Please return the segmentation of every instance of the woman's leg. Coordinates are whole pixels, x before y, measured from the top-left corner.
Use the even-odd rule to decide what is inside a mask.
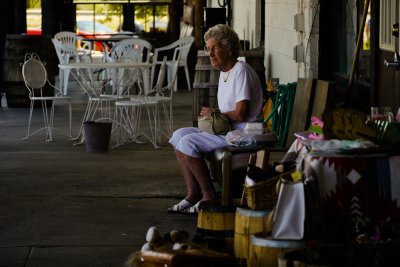
[[[196,204],[201,198],[201,190],[199,185],[196,179],[188,165],[186,161],[183,153],[178,151],[179,150],[174,149],[177,159],[179,164],[186,183],[187,187],[188,194],[185,199],[187,201],[193,204]]]
[[[200,187],[203,194],[202,201],[208,200],[212,200],[216,198],[216,192],[213,185],[211,181],[210,173],[206,163],[202,158],[197,158],[189,156],[180,152],[176,150],[176,151],[180,156],[186,168],[190,171],[190,175],[195,178],[197,188]]]
[[[217,198],[217,195],[215,189],[211,180],[210,172],[206,163],[204,159],[200,158],[190,157],[192,156],[186,156],[187,160],[187,161],[191,163],[189,165],[192,171],[195,175],[196,179],[199,184],[202,191],[203,195],[202,201],[208,200],[212,200]]]
[[[225,136],[218,136],[200,132],[197,128],[191,127],[176,130],[169,142],[174,146],[176,155],[186,182],[188,189],[188,197],[184,199],[192,203],[196,203],[199,200],[211,200],[216,198],[216,193],[211,180],[210,173],[206,163],[201,156],[216,148],[226,146]],[[201,192],[203,193],[203,197],[201,199]],[[196,202],[191,201],[196,200]]]

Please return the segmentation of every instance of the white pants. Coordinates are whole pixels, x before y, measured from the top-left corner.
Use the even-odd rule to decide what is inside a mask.
[[[215,149],[223,147],[228,146],[225,139],[225,135],[215,135],[203,132],[200,132],[198,128],[194,127],[187,127],[185,128],[181,128],[175,131],[169,141],[169,143],[175,147],[179,151],[187,155],[198,158],[202,158],[205,154]]]

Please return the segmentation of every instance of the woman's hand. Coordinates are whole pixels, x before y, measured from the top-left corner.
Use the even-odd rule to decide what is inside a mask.
[[[202,109],[200,113],[200,116],[197,118],[201,118],[211,113],[211,111],[212,113],[214,109],[209,107],[202,107]]]

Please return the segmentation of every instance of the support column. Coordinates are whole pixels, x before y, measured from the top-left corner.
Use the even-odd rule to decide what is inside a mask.
[[[14,20],[14,29],[13,33],[18,34],[26,33],[26,10],[27,6],[26,4],[26,0],[15,0],[13,1],[14,7],[14,15],[15,13]],[[7,11],[5,10],[5,12],[9,12]]]
[[[194,22],[195,38],[195,45],[198,50],[203,49],[204,45],[202,39],[203,41],[203,29],[202,31],[204,24],[204,7],[206,7],[206,1],[204,0],[197,0],[199,1],[194,1],[195,9],[195,18]]]
[[[73,4],[73,0],[63,0],[63,2],[60,9],[60,31],[71,31],[75,32],[76,18],[76,5]]]
[[[123,25],[122,30],[124,31],[128,31],[135,32],[135,8],[133,4],[123,4],[123,11],[122,9],[123,15]]]
[[[58,1],[50,0],[43,0],[41,1],[42,9],[42,35],[48,34],[49,35],[53,36],[57,33],[61,31],[61,14],[62,8],[60,7],[64,6]]]
[[[183,5],[182,0],[172,0],[168,10],[170,18],[168,29],[170,35],[171,41],[177,40],[179,38],[180,30],[180,18],[182,17],[183,9]]]
[[[0,61],[2,62],[0,65],[0,93],[5,92],[5,90],[3,80],[3,66],[4,58],[3,60],[4,54],[4,50],[7,32],[10,31],[10,23],[12,16],[13,18],[12,12],[4,12],[0,18]],[[0,5],[0,8],[7,11],[12,9],[12,2],[10,1],[2,1]]]

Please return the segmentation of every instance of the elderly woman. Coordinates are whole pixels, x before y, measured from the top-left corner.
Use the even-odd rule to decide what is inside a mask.
[[[238,36],[231,28],[226,25],[219,24],[211,28],[205,33],[204,37],[206,44],[205,49],[210,58],[212,66],[218,68],[220,72],[217,97],[219,108],[229,119],[233,130],[242,129],[246,126],[247,122],[254,122],[262,120],[261,109],[262,111],[262,92],[260,82],[258,77],[254,70],[246,63],[237,60],[241,48]],[[198,128],[194,127],[188,127],[176,130],[169,142],[171,143],[174,148],[178,162],[187,185],[188,194],[181,202],[169,208],[168,212],[198,213],[198,204],[202,201],[217,199],[217,195],[212,183],[209,170],[204,159],[205,154],[215,149],[227,146],[225,135],[215,135],[204,132],[200,132]],[[213,110],[208,107],[203,107],[199,117],[205,116]]]

